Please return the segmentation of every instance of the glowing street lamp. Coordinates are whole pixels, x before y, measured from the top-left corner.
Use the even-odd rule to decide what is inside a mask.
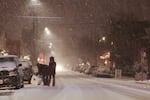
[[[48,35],[52,34],[51,33],[50,30],[46,27],[45,26],[44,32]]]
[[[100,40],[99,38],[99,42],[105,42],[106,41],[106,37],[104,35]]]
[[[40,5],[41,4],[39,0],[31,0],[31,5]]]
[[[105,41],[106,39],[105,35],[104,37],[103,35],[102,40]]]

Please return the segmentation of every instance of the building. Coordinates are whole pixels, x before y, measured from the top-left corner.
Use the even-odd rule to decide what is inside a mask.
[[[16,55],[20,57],[20,40],[13,40],[7,39],[6,44],[6,48],[8,52],[8,54],[12,55]]]

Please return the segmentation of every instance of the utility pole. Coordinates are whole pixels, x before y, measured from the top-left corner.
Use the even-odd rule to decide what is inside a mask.
[[[32,47],[30,48],[32,48],[31,53],[32,54],[31,59],[34,65],[36,65],[37,61],[37,55],[38,57],[37,52],[38,52],[37,45],[38,40],[37,42],[38,38],[37,39],[38,31],[38,20],[37,15],[34,9],[34,5],[32,11],[32,20],[33,18],[32,27],[33,39],[32,43]]]
[[[4,21],[3,34],[2,32],[3,36],[3,40],[2,44],[3,44],[2,48],[5,49],[6,49],[6,47],[7,35],[6,31],[7,23],[8,14],[7,9],[7,2],[5,2],[4,5],[5,12]]]

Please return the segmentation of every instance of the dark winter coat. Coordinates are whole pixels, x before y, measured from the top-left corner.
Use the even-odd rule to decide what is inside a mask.
[[[50,75],[55,75],[56,73],[56,62],[51,62],[49,63]]]

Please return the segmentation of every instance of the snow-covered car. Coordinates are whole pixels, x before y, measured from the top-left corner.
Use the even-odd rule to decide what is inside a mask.
[[[95,74],[98,68],[98,66],[90,66],[85,70],[85,74]]]
[[[23,78],[24,75],[21,67],[22,66],[19,62],[19,60],[17,56],[13,55],[8,55],[6,56],[0,56],[0,87],[4,87],[6,86],[13,87],[17,89],[24,87],[24,83]]]
[[[109,67],[105,66],[102,66],[98,67],[98,68],[94,74],[93,75],[97,77],[113,77],[114,75],[112,73],[111,69]]]
[[[24,75],[24,81],[26,81],[30,84],[31,83],[31,79],[33,74],[32,65],[31,61],[27,60],[20,60],[20,62],[22,65],[22,67]]]

